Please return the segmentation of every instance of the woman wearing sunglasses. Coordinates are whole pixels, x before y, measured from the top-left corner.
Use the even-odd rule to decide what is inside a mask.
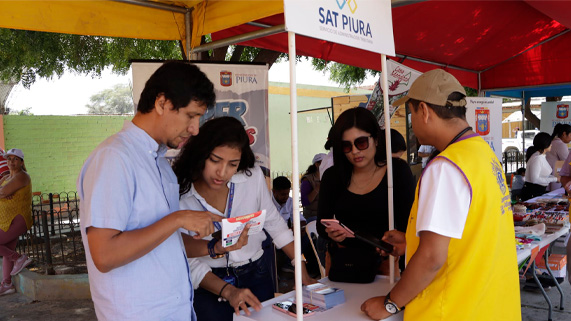
[[[380,239],[388,229],[388,197],[386,155],[385,142],[379,137],[384,137],[374,115],[365,108],[353,108],[342,113],[334,124],[332,137],[334,165],[325,172],[322,178],[318,209],[318,219],[336,219],[353,231],[368,234]],[[395,229],[405,232],[410,209],[414,200],[415,183],[410,169],[404,160],[393,158],[394,206]],[[349,257],[367,257],[378,267],[382,260],[373,247],[354,238],[346,238],[345,234],[318,224],[317,226],[320,236],[330,240],[328,250],[333,268],[340,263],[333,261]],[[382,271],[388,271],[388,262],[383,265]],[[344,251],[352,254],[336,255]]]

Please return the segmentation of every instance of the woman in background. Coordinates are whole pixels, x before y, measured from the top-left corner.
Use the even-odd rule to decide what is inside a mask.
[[[549,183],[559,181],[556,177],[551,174],[553,170],[546,159],[546,154],[550,151],[551,147],[552,137],[548,133],[540,132],[534,137],[533,146],[529,147],[526,153],[526,170],[524,186],[522,190],[521,197],[523,201],[545,194]]]
[[[300,189],[301,201],[303,208],[303,215],[308,223],[315,220],[317,217],[317,211],[320,186],[320,173],[319,169],[322,161],[327,155],[323,153],[319,153],[313,156],[312,162],[301,179]]]
[[[552,169],[552,175],[556,175],[556,161],[564,161],[569,155],[569,149],[568,145],[571,140],[571,125],[559,123],[555,125],[552,136],[551,150],[546,153],[546,159]],[[548,190],[551,191],[561,187],[561,184],[558,182],[553,182],[548,185]]]
[[[21,255],[15,251],[19,236],[25,233],[32,226],[31,207],[32,194],[31,189],[31,180],[26,170],[24,163],[24,155],[21,149],[10,149],[5,155],[10,172],[0,180],[0,254],[3,258],[3,270],[2,281],[0,285],[0,296],[16,292],[11,281],[11,277],[17,274],[23,269],[33,261],[24,254]]]

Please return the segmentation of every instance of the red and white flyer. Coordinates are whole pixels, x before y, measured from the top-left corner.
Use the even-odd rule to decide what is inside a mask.
[[[266,209],[253,213],[235,217],[226,218],[222,220],[222,243],[223,247],[228,247],[233,245],[237,243],[240,236],[243,230],[247,224],[250,224],[250,229],[248,235],[256,234],[262,231],[264,224],[266,213]]]

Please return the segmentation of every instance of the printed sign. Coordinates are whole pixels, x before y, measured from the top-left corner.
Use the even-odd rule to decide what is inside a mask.
[[[228,64],[213,64],[197,63],[196,65],[202,70],[213,83],[216,95],[216,104],[213,108],[209,108],[206,113],[201,119],[201,123],[215,117],[230,116],[236,118],[243,124],[250,141],[250,145],[255,155],[257,164],[262,167],[265,175],[269,177],[269,155],[268,104],[268,70],[267,65],[254,65],[242,64],[238,65]],[[150,76],[163,63],[159,62],[136,62],[132,64],[133,80],[133,96],[136,107],[145,83]],[[177,150],[167,152],[169,158],[176,157]]]
[[[541,105],[541,115],[540,130],[543,132],[552,133],[554,128],[557,123],[567,124],[571,124],[571,118],[569,114],[569,105],[571,105],[571,102],[562,101],[560,102],[543,102]]]
[[[468,123],[474,130],[478,134],[488,143],[498,158],[498,160],[502,160],[502,99],[500,98],[472,97],[466,97],[467,103],[466,119]]]
[[[284,0],[284,10],[286,30],[307,36],[387,55],[395,56],[394,39],[393,35],[392,22],[391,2],[387,0],[315,0],[311,1],[305,0]]]
[[[387,58],[387,77],[389,94],[388,92],[390,107],[390,117],[392,117],[399,106],[392,106],[392,102],[407,94],[413,82],[422,74],[415,70]],[[379,78],[371,95],[366,107],[367,109],[372,111],[377,118],[381,129],[385,129],[383,93],[380,83],[381,79]]]

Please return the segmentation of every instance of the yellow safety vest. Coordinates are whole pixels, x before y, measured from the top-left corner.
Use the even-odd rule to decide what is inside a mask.
[[[516,250],[514,243],[515,236],[509,191],[502,168],[497,158],[486,142],[481,137],[477,136],[458,141],[446,148],[437,158],[451,162],[465,175],[471,191],[471,203],[461,239],[451,238],[448,249],[447,260],[432,282],[407,305],[404,314],[404,321],[431,320],[445,320],[449,321],[468,320],[480,321],[499,320],[503,321],[521,320],[520,294]],[[422,177],[418,183],[406,233],[407,251],[406,260],[407,264],[418,248],[420,242],[416,229],[418,210],[418,198]]]

